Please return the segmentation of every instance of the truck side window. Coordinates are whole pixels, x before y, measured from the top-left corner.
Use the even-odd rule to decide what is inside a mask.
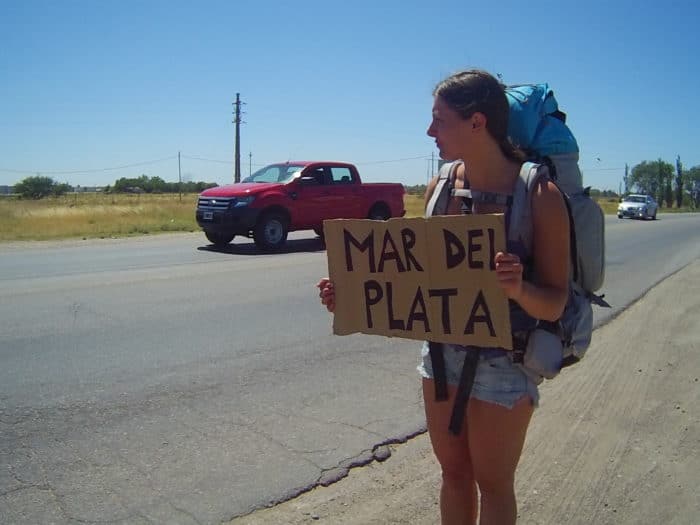
[[[323,185],[326,183],[325,178],[325,169],[322,167],[313,170],[309,175],[313,177],[316,181],[317,186],[318,185]]]
[[[352,183],[352,175],[349,168],[345,167],[331,167],[332,181],[333,184],[348,184]]]

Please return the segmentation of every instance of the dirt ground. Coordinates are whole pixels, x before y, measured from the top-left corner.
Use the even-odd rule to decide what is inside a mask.
[[[533,417],[517,474],[516,486],[520,524],[700,524],[700,381],[700,260],[695,262],[656,287],[616,319],[595,332],[593,345],[582,362],[541,386],[541,402]],[[352,470],[346,478],[328,487],[319,487],[292,500],[231,521],[235,525],[330,523],[335,524],[439,524],[438,495],[440,473],[425,433],[404,444],[393,446],[390,459]]]

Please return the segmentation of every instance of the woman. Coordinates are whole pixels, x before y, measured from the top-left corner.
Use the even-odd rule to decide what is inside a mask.
[[[423,393],[428,430],[433,448],[442,470],[440,504],[442,524],[475,523],[479,512],[481,524],[515,524],[517,511],[514,489],[514,475],[522,450],[530,418],[538,400],[537,385],[542,379],[514,363],[506,349],[478,349],[455,345],[442,345],[448,383],[448,402],[436,402],[430,355],[425,343],[419,368],[423,379]],[[509,108],[503,85],[488,73],[476,69],[455,73],[439,83],[435,89],[431,123],[426,134],[434,138],[442,158],[448,161],[463,160],[454,171],[454,189],[468,188],[489,193],[512,194],[524,157],[507,137]],[[514,329],[529,319],[556,320],[561,316],[567,299],[569,274],[569,222],[563,198],[554,184],[542,177],[531,196],[533,236],[532,253],[509,242],[507,253],[500,252],[495,255],[496,274],[500,285],[511,302],[511,323]],[[466,410],[464,426],[459,436],[449,433],[448,428],[463,362],[468,352],[474,352],[478,359],[474,383]],[[321,301],[331,312],[335,309],[335,298],[332,283],[323,278],[319,283]],[[503,205],[475,203],[470,211],[474,213],[508,213]],[[448,215],[462,213],[463,201],[452,197],[447,210]],[[524,260],[532,260],[531,280],[523,280]],[[438,181],[433,178],[426,191],[427,204]]]

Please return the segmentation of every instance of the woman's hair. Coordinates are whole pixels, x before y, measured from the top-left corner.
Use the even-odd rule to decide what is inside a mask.
[[[476,112],[484,113],[486,120],[486,129],[499,146],[504,155],[510,159],[522,163],[526,157],[524,153],[512,143],[508,135],[509,105],[504,90],[505,86],[497,79],[487,72],[475,69],[455,73],[438,83],[433,92],[433,96],[438,96],[453,110],[466,120]]]

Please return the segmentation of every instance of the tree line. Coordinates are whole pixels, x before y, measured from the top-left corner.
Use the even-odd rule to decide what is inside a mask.
[[[208,188],[218,185],[215,183],[199,181],[175,182],[167,182],[158,176],[150,177],[145,175],[135,178],[120,178],[113,184],[100,189],[106,193],[199,193]],[[24,199],[39,199],[51,196],[59,196],[69,193],[79,191],[79,187],[75,188],[67,183],[60,183],[48,176],[29,176],[13,186],[14,192]]]
[[[691,203],[697,207],[700,200],[700,166],[696,166],[687,170],[683,168],[680,157],[676,157],[675,167],[671,164],[660,159],[653,161],[644,161],[632,168],[631,172],[627,171],[624,178],[625,193],[636,192],[651,195],[662,206],[670,208],[675,204],[679,208],[684,205]]]
[[[167,182],[159,177],[149,177],[144,174],[137,178],[121,178],[116,181],[113,186],[108,187],[104,190],[117,193],[198,193],[208,188],[217,186],[217,183],[197,182],[190,181],[184,182]]]

